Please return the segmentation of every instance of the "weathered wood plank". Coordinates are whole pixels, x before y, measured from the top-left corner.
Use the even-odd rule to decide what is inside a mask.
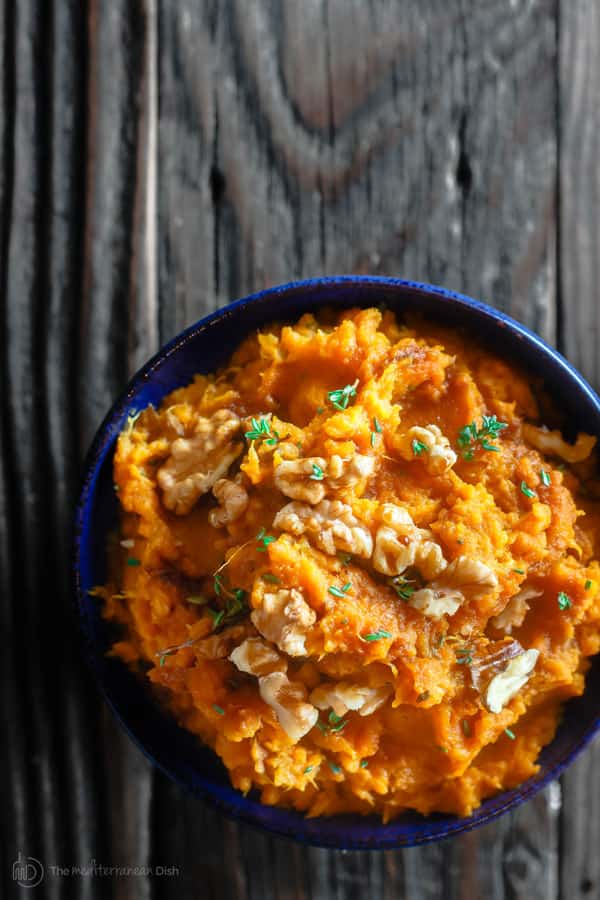
[[[158,337],[153,206],[156,102],[156,12],[153,2],[112,2],[108,4],[90,1],[87,22],[89,56],[86,197],[84,250],[85,254],[84,287],[79,339],[80,349],[78,394],[81,449],[85,450],[104,414],[130,374],[156,349]],[[149,764],[120,729],[108,711],[104,710],[102,740],[103,771],[97,783],[106,824],[106,862],[111,865],[149,866],[152,849],[152,821],[153,773]],[[152,896],[152,880],[148,875],[116,880],[114,896],[131,900],[144,900]]]
[[[598,248],[600,177],[598,166],[600,115],[596,98],[600,81],[600,10],[593,0],[560,3],[559,117],[560,175],[559,272],[561,348],[598,391],[600,387],[600,355],[599,351],[600,307],[598,296],[598,286],[600,275],[600,255]],[[599,739],[563,777],[563,809],[561,826],[561,874],[560,895],[563,900],[582,900],[600,895],[600,741]]]

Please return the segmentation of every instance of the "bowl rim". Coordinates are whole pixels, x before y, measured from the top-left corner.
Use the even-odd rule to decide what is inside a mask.
[[[251,303],[309,289],[350,285],[374,285],[391,289],[416,291],[435,297],[452,300],[469,313],[475,312],[496,326],[507,327],[556,364],[595,408],[600,424],[600,399],[588,382],[562,354],[529,328],[505,313],[469,296],[435,284],[393,277],[369,275],[332,275],[294,281],[272,286],[237,299],[203,317],[180,332],[162,346],[133,374],[100,423],[83,461],[75,511],[71,559],[73,604],[79,635],[83,639],[84,657],[104,701],[134,744],[152,764],[185,790],[201,797],[225,815],[259,830],[308,845],[325,848],[363,850],[404,848],[439,841],[490,823],[502,815],[529,800],[559,777],[600,732],[600,712],[564,757],[550,767],[543,777],[534,776],[515,788],[503,791],[487,799],[484,803],[496,799],[499,805],[478,817],[479,806],[469,817],[457,816],[443,827],[403,839],[378,837],[374,840],[353,842],[347,839],[342,843],[329,834],[323,837],[282,828],[271,823],[259,822],[251,812],[232,808],[216,794],[193,785],[153,754],[131,728],[125,715],[109,691],[91,648],[94,643],[87,629],[84,612],[86,594],[81,581],[82,541],[87,508],[95,493],[97,473],[104,462],[105,453],[119,432],[122,418],[148,377],[170,357],[214,322],[229,318]],[[393,829],[396,820],[374,827],[380,830]],[[424,827],[433,826],[436,819],[422,816]],[[318,817],[310,821],[333,821],[338,817]],[[272,317],[265,318],[265,323],[278,320],[275,308]],[[351,816],[358,821],[367,823],[364,816]],[[282,813],[291,813],[289,809],[281,808]]]

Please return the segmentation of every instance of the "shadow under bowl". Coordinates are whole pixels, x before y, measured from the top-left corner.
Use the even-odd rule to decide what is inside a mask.
[[[540,772],[519,786],[488,799],[468,817],[435,814],[428,817],[409,811],[386,825],[378,818],[350,815],[310,819],[295,811],[261,804],[253,793],[244,796],[230,785],[227,772],[215,754],[163,712],[145,684],[121,662],[107,657],[111,630],[101,616],[99,600],[89,595],[90,588],[107,581],[107,538],[118,525],[118,505],[113,488],[112,461],[115,442],[129,414],[161,401],[169,392],[190,382],[196,373],[208,373],[223,365],[245,336],[272,321],[294,321],[302,314],[328,306],[341,308],[385,305],[401,316],[412,311],[449,326],[465,328],[502,357],[514,361],[541,380],[559,409],[567,411],[572,427],[600,436],[600,399],[569,363],[524,326],[483,304],[440,287],[396,279],[365,276],[339,276],[287,284],[241,299],[201,320],[166,345],[134,377],[101,424],[86,459],[83,484],[77,512],[74,569],[77,610],[84,638],[86,655],[107,703],[135,743],[155,765],[186,789],[204,797],[225,814],[268,831],[312,845],[340,849],[384,849],[412,846],[445,838],[487,823],[532,797],[565,769],[600,729],[600,656],[595,657],[587,676],[585,694],[568,702],[556,737],[539,755]]]

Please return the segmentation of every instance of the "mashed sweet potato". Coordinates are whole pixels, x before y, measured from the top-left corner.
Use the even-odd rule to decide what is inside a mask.
[[[111,652],[144,673],[177,720],[218,752],[239,790],[259,789],[262,802],[295,807],[312,815],[377,812],[387,821],[405,809],[468,814],[488,795],[517,785],[535,772],[539,750],[553,738],[565,699],[583,692],[587,658],[600,650],[600,508],[592,452],[595,438],[581,434],[574,445],[539,424],[540,410],[527,378],[464,335],[417,320],[401,325],[391,313],[372,309],[304,316],[295,326],[272,325],[245,340],[224,369],[171,393],[158,410],[147,408],[120,435],[114,461],[114,481],[122,509],[121,534],[112,549],[114,580],[100,590],[106,617],[124,627]]]

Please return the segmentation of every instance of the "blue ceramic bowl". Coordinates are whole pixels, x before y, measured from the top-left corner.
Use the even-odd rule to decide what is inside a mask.
[[[541,752],[539,773],[517,788],[492,797],[467,818],[444,815],[423,816],[409,812],[385,826],[377,817],[344,816],[307,819],[298,812],[263,805],[251,794],[245,797],[231,786],[226,771],[214,753],[162,712],[146,688],[123,664],[106,656],[110,634],[100,615],[99,602],[87,592],[107,580],[106,544],[108,533],[117,526],[117,506],[111,476],[114,443],[128,415],[151,404],[157,405],[171,390],[187,384],[197,372],[209,373],[224,363],[245,335],[273,320],[294,320],[303,313],[328,305],[337,307],[386,305],[397,312],[418,311],[448,325],[465,326],[493,348],[541,377],[560,408],[568,409],[572,426],[600,436],[600,399],[564,358],[519,323],[480,303],[440,287],[388,278],[350,276],[317,279],[276,287],[235,302],[195,324],[165,346],[134,378],[103,421],[87,457],[77,520],[75,571],[76,595],[87,655],[105,698],[127,732],[151,761],[179,784],[205,798],[226,814],[274,833],[316,846],[350,849],[380,849],[410,846],[441,839],[479,826],[526,801],[564,770],[600,729],[600,657],[596,657],[588,676],[584,695],[567,703],[563,720],[554,741]]]

